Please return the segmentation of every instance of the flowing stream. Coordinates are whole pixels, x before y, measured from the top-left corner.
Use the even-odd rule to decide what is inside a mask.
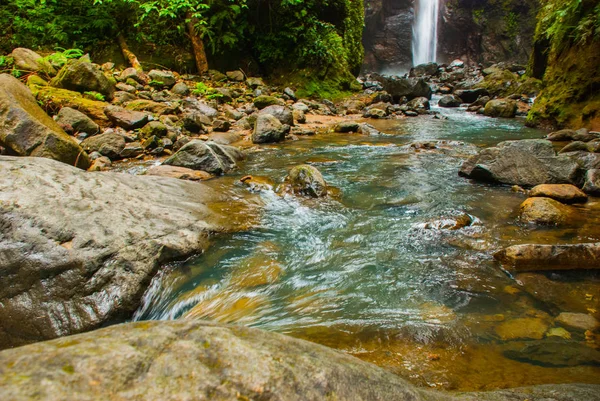
[[[417,65],[432,62],[436,62],[437,44],[437,32],[439,5],[439,0],[415,0],[416,8],[415,20],[413,24],[413,38],[412,43],[413,61],[413,65]]]
[[[586,360],[586,344],[582,334],[573,333],[571,341],[556,337],[569,347],[571,366],[559,367],[543,362],[524,361],[511,355],[512,350],[523,346],[523,341],[507,338],[501,328],[513,321],[521,327],[532,321],[552,327],[552,310],[521,289],[519,282],[495,265],[490,254],[501,247],[524,242],[571,242],[600,240],[597,220],[564,229],[533,230],[517,224],[516,211],[524,197],[506,187],[477,184],[458,177],[457,172],[463,160],[478,149],[504,140],[542,137],[543,132],[523,127],[521,120],[492,119],[458,110],[437,110],[449,119],[444,121],[427,116],[412,119],[372,121],[384,135],[327,134],[286,142],[251,155],[237,174],[206,182],[221,191],[232,191],[235,196],[263,204],[254,229],[215,238],[209,251],[184,263],[169,265],[153,282],[135,319],[203,318],[252,326],[288,334],[333,347],[398,373],[418,384],[447,389],[486,389],[545,383],[580,382],[600,383],[600,369]],[[237,182],[245,174],[271,179],[280,184],[291,166],[307,162],[319,168],[332,189],[329,197],[317,200],[283,196],[269,190],[254,194]],[[598,284],[597,275],[585,278]],[[587,208],[598,209],[594,201]]]

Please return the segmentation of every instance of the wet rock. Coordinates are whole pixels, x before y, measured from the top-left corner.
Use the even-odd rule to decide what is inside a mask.
[[[522,222],[539,225],[546,225],[557,226],[562,225],[568,221],[571,210],[570,208],[551,198],[539,197],[532,197],[523,202],[520,206],[519,213],[519,217]]]
[[[557,272],[556,270],[551,273],[523,273],[517,274],[515,278],[520,285],[522,289],[535,299],[545,304],[548,309],[558,312],[565,311],[583,313],[592,313],[589,311],[594,311],[593,316],[600,320],[600,287],[594,280],[590,280],[588,275],[576,270],[575,271]],[[544,269],[543,264],[537,267],[529,270],[535,270]]]
[[[264,108],[260,110],[259,115],[265,114],[269,114],[273,116],[279,120],[282,124],[292,126],[294,125],[294,121],[292,112],[286,107],[277,105],[272,105]]]
[[[417,97],[426,97],[427,99],[431,99],[432,91],[430,86],[422,79],[414,80],[416,79],[403,78],[391,76],[384,76],[377,74],[373,74],[374,78],[381,83],[384,90],[393,97],[394,101],[398,102],[402,97],[406,97],[410,99]]]
[[[359,133],[363,135],[367,135],[374,136],[381,135],[381,132],[371,125],[366,123],[361,123],[359,129]]]
[[[409,77],[415,77],[432,76],[437,75],[438,71],[438,64],[432,62],[430,63],[426,63],[418,65],[412,68],[409,73]]]
[[[570,184],[542,184],[536,186],[529,191],[528,195],[531,197],[544,197],[553,199],[566,204],[583,203],[587,202],[587,196],[585,193],[575,186]]]
[[[564,153],[578,151],[589,152],[590,150],[585,142],[579,141],[575,141],[570,143],[564,147],[558,152],[560,153]]]
[[[192,140],[186,144],[172,156],[166,160],[163,164],[205,171],[211,174],[218,175],[226,173],[237,167],[237,162],[243,159],[243,154],[236,148],[229,146],[217,144],[213,142],[206,142],[199,140]]]
[[[144,149],[139,142],[132,142],[126,144],[120,155],[122,159],[123,158],[134,158],[142,154],[144,150]]]
[[[460,106],[462,102],[461,98],[458,97],[454,95],[445,95],[439,100],[438,105],[441,107],[451,108]]]
[[[25,48],[15,48],[10,55],[13,58],[15,66],[20,70],[35,72],[41,71],[52,76],[56,75],[57,72],[49,61],[43,59],[42,56],[32,50]]]
[[[144,127],[148,123],[149,119],[149,114],[144,112],[134,111],[128,110],[118,106],[109,106],[105,108],[104,112],[106,115],[114,124],[127,130],[131,130]]]
[[[44,394],[43,400],[72,400],[74,394],[87,400],[124,399],[133,397],[150,401],[165,400],[165,394],[185,399],[260,399],[265,401],[288,400],[325,400],[334,394],[338,401],[384,400],[413,401],[475,401],[543,400],[580,401],[596,401],[600,399],[598,385],[551,385],[487,392],[448,394],[417,388],[391,372],[348,355],[323,346],[279,334],[242,326],[231,326],[203,321],[182,319],[174,321],[158,321],[138,322],[109,327],[95,332],[4,351],[0,355],[0,385],[11,400],[31,399],[31,394]],[[124,386],[124,372],[128,372],[128,384]],[[214,369],[224,365],[228,369]]]
[[[63,107],[59,112],[56,117],[56,121],[60,124],[66,124],[72,127],[75,132],[84,133],[90,135],[94,135],[100,132],[100,127],[92,120],[84,114],[74,109],[67,107]]]
[[[148,77],[153,81],[155,86],[159,87],[163,87],[170,88],[174,86],[176,82],[176,79],[174,75],[171,71],[152,70],[148,73]]]
[[[208,202],[220,198],[210,189],[200,184],[157,177],[147,177],[110,173],[88,173],[52,160],[1,156],[0,161],[0,191],[3,207],[0,212],[3,227],[0,242],[0,269],[11,286],[0,286],[0,349],[89,330],[130,317],[137,308],[150,281],[163,263],[203,251],[208,245],[208,234],[237,226],[230,217],[224,218],[206,206]]]
[[[275,105],[284,106],[284,102],[281,99],[271,96],[262,95],[255,98],[253,104],[260,110],[261,110],[269,106]]]
[[[481,97],[487,97],[489,94],[487,90],[480,88],[475,89],[459,89],[454,91],[454,95],[461,99],[463,103],[473,103],[477,101]],[[485,107],[485,103],[481,105]]]
[[[100,157],[94,159],[88,171],[92,172],[97,171],[107,171],[112,164],[111,161],[108,157],[104,156],[100,156]]]
[[[268,178],[262,177],[257,177],[248,175],[241,178],[240,181],[243,185],[247,186],[251,191],[255,192],[268,191],[272,191],[275,185],[273,181]]]
[[[309,196],[315,198],[322,197],[327,195],[327,185],[320,171],[314,167],[309,165],[302,165],[292,168],[286,178],[286,182],[291,188],[292,193],[299,195]]]
[[[562,312],[557,316],[556,321],[559,324],[571,328],[579,330],[584,331],[588,330],[593,331],[600,327],[600,324],[598,320],[592,316],[588,314],[582,313]]]
[[[546,340],[513,345],[502,353],[507,357],[519,361],[547,367],[563,367],[585,365],[600,366],[600,351],[595,350],[581,343],[566,341]]]
[[[499,324],[495,329],[495,333],[504,341],[509,341],[523,339],[542,339],[549,327],[547,322],[540,318],[532,318],[527,317],[523,318],[519,318],[508,320]]]
[[[53,159],[85,169],[89,167],[90,161],[87,155],[72,137],[68,136],[60,126],[42,110],[28,88],[15,78],[7,74],[0,74],[0,146],[9,149],[15,154],[22,156],[44,157]]]
[[[97,92],[105,96],[107,100],[112,100],[115,90],[114,81],[110,81],[98,67],[84,57],[78,60],[73,60],[63,67],[55,78],[51,81],[51,85],[60,88],[81,92],[86,92],[88,91]]]
[[[475,222],[475,219],[470,215],[466,213],[454,213],[456,214],[441,219],[435,220],[425,223],[422,227],[426,229],[443,230],[457,230],[469,226]]]
[[[353,133],[358,132],[360,128],[360,124],[358,122],[354,121],[344,121],[337,124],[333,127],[333,131],[339,133]]]
[[[554,132],[547,135],[546,139],[552,141],[573,141],[588,142],[598,138],[598,135],[590,133],[586,131],[577,131],[569,129],[565,129]]]
[[[546,337],[556,337],[566,339],[571,339],[571,335],[568,331],[563,328],[560,327],[556,328],[557,327],[549,329],[546,333]]]
[[[416,97],[407,103],[407,107],[411,110],[415,111],[419,114],[426,114],[427,112],[430,108],[430,104],[427,98],[425,97]]]
[[[600,169],[589,169],[586,173],[583,189],[585,193],[597,196],[600,195]]]
[[[275,117],[269,114],[262,114],[257,117],[252,136],[252,140],[255,144],[279,142],[285,139],[285,135],[290,131],[289,125],[284,125]]]
[[[187,168],[167,165],[152,166],[146,173],[146,175],[172,178],[184,180],[195,181],[200,181],[209,179],[213,177],[212,175],[207,172],[199,170],[195,170]]]
[[[81,147],[88,152],[96,151],[103,155],[113,160],[120,158],[121,153],[125,147],[125,139],[121,135],[114,133],[105,133],[88,138],[81,143]]]
[[[190,93],[190,89],[185,83],[181,82],[176,84],[171,88],[171,92],[177,95],[182,96],[186,96]]]
[[[231,124],[229,121],[217,119],[215,121],[214,119],[212,126],[214,131],[217,132],[227,132],[231,128]]]
[[[514,185],[533,186],[546,183],[551,184],[568,183],[577,185],[580,181],[581,171],[579,164],[566,155],[556,155],[551,142],[544,140],[519,140],[501,142],[495,147],[484,149],[477,155],[473,156],[462,165],[458,175],[478,180]]]
[[[517,109],[517,105],[514,100],[506,99],[495,99],[491,100],[485,105],[484,114],[489,117],[499,117],[510,118],[515,117]]]
[[[581,243],[583,244],[565,245],[553,245],[531,244],[515,245],[504,249],[494,254],[494,258],[499,261],[504,265],[518,271],[545,270],[593,269],[600,269],[600,243]]]

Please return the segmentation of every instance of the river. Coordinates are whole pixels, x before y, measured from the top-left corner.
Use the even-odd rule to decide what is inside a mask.
[[[575,332],[569,341],[562,336],[547,337],[555,311],[523,289],[519,281],[493,263],[492,252],[504,246],[526,242],[555,243],[599,241],[598,221],[592,218],[564,229],[534,229],[520,225],[515,214],[525,195],[511,191],[510,187],[473,183],[456,175],[461,163],[479,148],[506,140],[544,137],[542,131],[525,128],[521,119],[492,119],[455,109],[435,109],[447,120],[425,116],[400,120],[371,120],[383,135],[325,134],[266,147],[251,155],[235,174],[206,182],[211,186],[263,204],[255,228],[215,238],[209,251],[184,263],[170,265],[153,281],[135,320],[196,317],[252,326],[295,336],[336,348],[395,372],[420,385],[453,390],[489,389],[534,384],[576,382],[600,383],[600,368],[579,357],[586,352],[585,339]],[[244,175],[270,178],[277,186],[292,166],[306,162],[318,168],[332,189],[328,198],[317,200],[278,195],[275,190],[253,194],[237,181]],[[511,350],[534,342],[563,341],[573,355],[564,366],[521,360],[510,355]],[[525,337],[510,337],[511,323],[526,331]],[[599,209],[594,200],[585,207],[584,214]],[[584,280],[598,285],[598,276],[591,275]]]

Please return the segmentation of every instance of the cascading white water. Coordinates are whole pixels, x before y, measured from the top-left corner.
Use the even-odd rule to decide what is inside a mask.
[[[415,21],[413,25],[413,38],[412,42],[413,64],[416,65],[436,61],[437,41],[437,31],[439,4],[439,0],[415,0],[417,5],[415,8],[416,12]]]

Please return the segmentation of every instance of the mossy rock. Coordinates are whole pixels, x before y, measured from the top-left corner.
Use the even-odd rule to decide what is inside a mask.
[[[48,85],[46,81],[34,75],[29,78],[27,82],[28,87],[37,99],[47,111],[57,112],[63,107],[69,107],[84,113],[100,126],[105,127],[109,125],[109,121],[104,113],[104,109],[110,104],[104,102],[85,98],[81,93],[64,89],[56,88]]]
[[[301,165],[293,168],[286,178],[286,181],[291,188],[291,190],[294,194],[308,196],[315,198],[327,196],[327,185],[322,175],[318,169],[309,165]]]
[[[475,88],[479,88],[486,89],[491,96],[499,96],[504,97],[513,94],[517,91],[519,85],[517,75],[508,70],[495,68],[490,71],[491,73],[484,78],[484,81],[476,85]]]

